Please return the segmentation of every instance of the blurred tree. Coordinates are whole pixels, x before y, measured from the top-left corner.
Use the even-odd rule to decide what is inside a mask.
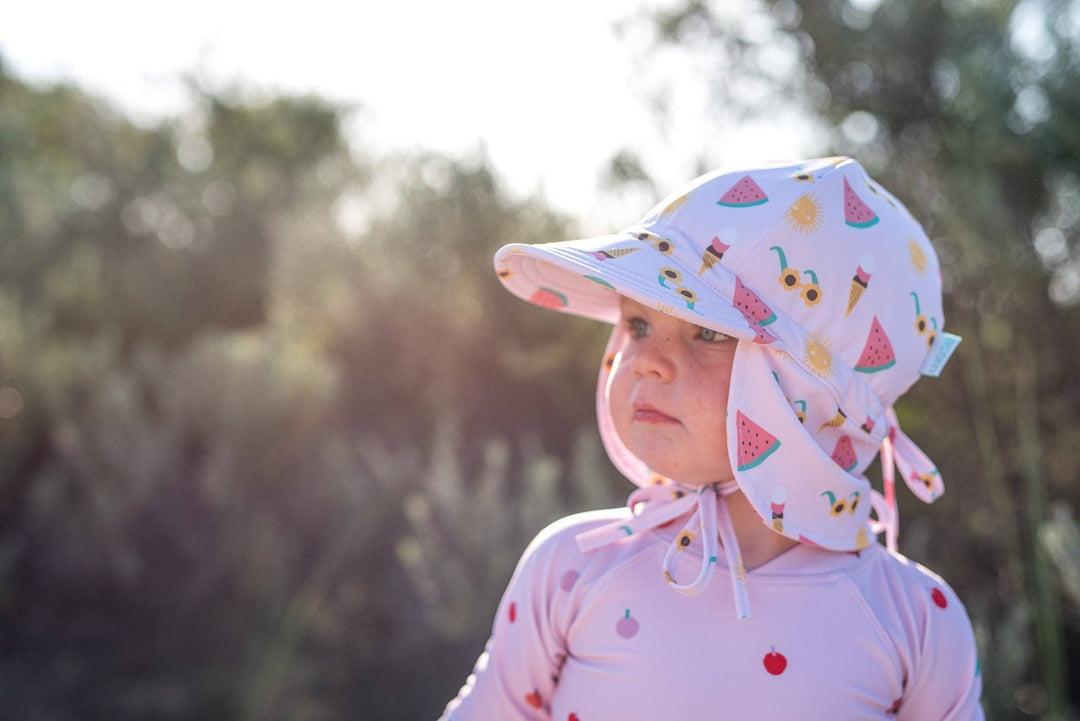
[[[347,144],[342,125],[350,110],[311,98],[273,97],[256,103],[193,88],[194,112],[152,127],[138,127],[68,84],[38,89],[4,73],[0,64],[0,648],[0,705],[12,715],[40,718],[404,719],[438,715],[482,649],[499,595],[528,539],[560,514],[613,502],[617,481],[592,431],[592,396],[604,333],[599,324],[558,318],[510,299],[491,271],[491,251],[502,243],[567,237],[571,224],[535,199],[509,199],[483,154],[461,161],[433,155],[375,159]]]
[[[966,339],[943,381],[919,384],[898,409],[908,432],[922,442],[954,489],[930,513],[904,502],[906,552],[946,575],[968,603],[979,637],[986,687],[984,702],[992,718],[1014,718],[1023,713],[1064,719],[1069,703],[1080,704],[1075,667],[1069,682],[1064,641],[1080,646],[1080,599],[1058,587],[1055,570],[1066,574],[1076,563],[1050,551],[1042,540],[1054,526],[1048,511],[1049,499],[1074,506],[1080,494],[1074,441],[1080,434],[1080,382],[1074,360],[1080,348],[1080,252],[1077,241],[1080,135],[1077,115],[1080,36],[1080,5],[1067,1],[915,2],[767,0],[730,5],[692,0],[654,13],[636,22],[651,31],[655,52],[686,53],[713,96],[721,123],[774,116],[788,108],[824,130],[819,154],[852,154],[909,205],[934,240],[945,269],[949,328]],[[1068,610],[1066,635],[1061,611]]]

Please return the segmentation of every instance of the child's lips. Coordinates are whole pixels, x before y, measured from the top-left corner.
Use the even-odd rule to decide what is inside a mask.
[[[634,420],[640,422],[658,424],[671,424],[680,423],[677,419],[648,404],[640,404],[636,403],[633,405],[634,415]]]

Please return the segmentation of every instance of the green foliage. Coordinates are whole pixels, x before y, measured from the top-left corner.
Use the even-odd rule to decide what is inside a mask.
[[[522,548],[543,525],[571,511],[613,503],[619,486],[588,419],[604,329],[509,302],[490,267],[491,252],[503,242],[562,239],[570,225],[536,200],[508,199],[484,157],[459,161],[437,156],[368,159],[350,148],[341,130],[348,111],[313,98],[279,97],[257,104],[197,91],[197,112],[151,128],[137,127],[74,87],[35,88],[0,74],[0,564],[0,702],[10,714],[46,719],[89,718],[384,719],[435,716],[459,686],[487,636],[495,605]]]

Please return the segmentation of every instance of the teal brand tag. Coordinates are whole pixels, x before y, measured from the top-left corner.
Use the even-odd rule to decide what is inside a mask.
[[[942,331],[936,337],[920,370],[922,375],[934,377],[938,377],[951,356],[962,340],[960,336]]]

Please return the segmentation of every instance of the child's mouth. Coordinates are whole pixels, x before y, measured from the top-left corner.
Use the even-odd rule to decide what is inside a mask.
[[[639,405],[635,403],[634,410],[634,420],[640,422],[656,424],[672,424],[680,422],[677,419],[670,416],[657,409],[645,404]]]

